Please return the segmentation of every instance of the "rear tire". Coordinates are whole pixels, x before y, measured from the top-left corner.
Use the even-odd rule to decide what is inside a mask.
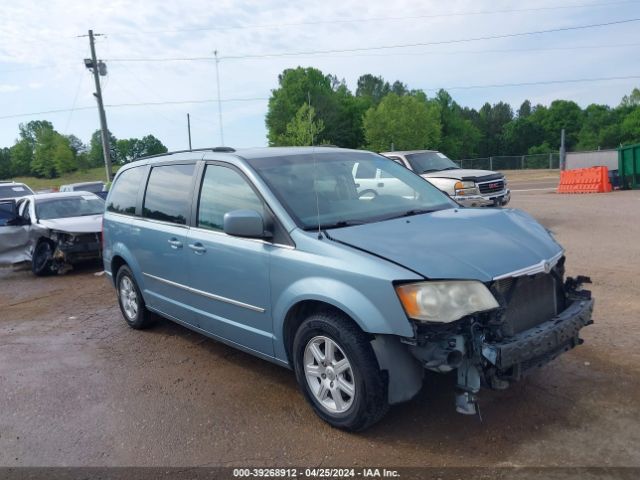
[[[47,240],[42,240],[37,243],[32,256],[32,272],[37,276],[45,276],[52,275],[54,272],[52,268],[53,260],[53,244]]]
[[[360,330],[349,318],[337,312],[322,311],[313,314],[303,322],[296,333],[293,344],[293,362],[297,380],[307,400],[311,404],[317,415],[334,427],[350,431],[361,431],[379,421],[388,410],[387,389],[386,381],[381,371],[367,335]]]
[[[143,298],[132,273],[128,266],[124,265],[118,269],[116,276],[116,289],[118,300],[122,315],[129,326],[134,329],[145,329],[152,325],[154,319],[152,313],[147,309]]]

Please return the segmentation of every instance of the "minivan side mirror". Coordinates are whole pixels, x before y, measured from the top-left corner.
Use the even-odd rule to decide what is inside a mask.
[[[19,219],[16,202],[15,198],[10,200],[4,200],[0,201],[0,226],[19,225]]]
[[[259,212],[252,210],[235,210],[226,213],[224,216],[223,225],[224,232],[233,236],[253,238],[262,238],[271,237],[270,233],[265,230],[264,218]]]

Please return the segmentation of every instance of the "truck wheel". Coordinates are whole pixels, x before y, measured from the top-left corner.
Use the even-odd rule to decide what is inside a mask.
[[[152,314],[147,310],[142,296],[131,271],[128,266],[124,265],[119,268],[116,277],[116,287],[119,305],[123,316],[128,325],[132,328],[137,329],[143,329],[149,327],[153,322]]]
[[[32,272],[37,276],[46,276],[54,273],[52,268],[53,254],[53,246],[51,242],[46,240],[39,241],[34,250],[32,257]]]
[[[388,410],[387,391],[386,382],[381,372],[369,340],[365,334],[345,316],[331,311],[314,313],[302,323],[295,335],[293,346],[294,367],[297,380],[306,398],[320,417],[334,427],[352,431],[363,430],[380,420]]]

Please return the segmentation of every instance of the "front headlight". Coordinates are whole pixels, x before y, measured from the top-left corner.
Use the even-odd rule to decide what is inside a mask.
[[[434,281],[397,285],[396,291],[407,314],[410,318],[421,321],[447,323],[455,321],[467,315],[496,308],[499,306],[496,300],[484,284],[477,281]]]
[[[461,196],[466,195],[474,195],[478,194],[478,190],[477,190],[475,182],[471,181],[457,181],[454,186],[455,195]]]

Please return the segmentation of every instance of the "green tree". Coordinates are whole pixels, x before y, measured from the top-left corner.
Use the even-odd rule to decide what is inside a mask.
[[[148,135],[140,139],[134,138],[117,140],[115,145],[119,161],[123,163],[127,163],[141,157],[165,153],[168,151],[159,139],[152,135]]]
[[[577,143],[578,135],[581,129],[582,121],[582,110],[575,102],[563,100],[554,100],[547,109],[538,108],[532,113],[532,117],[539,122],[545,132],[545,141],[551,148],[551,150],[559,150],[560,144],[561,130],[565,129],[566,148],[570,150],[574,148]]]
[[[295,69],[288,69],[282,72],[279,77],[279,87],[273,90],[269,102],[266,118],[267,133],[269,145],[279,145],[279,141],[286,133],[287,125],[291,122],[302,105],[310,102],[315,111],[317,119],[323,121],[325,128],[319,141],[345,147],[357,148],[362,143],[361,122],[361,116],[365,109],[360,102],[354,100],[353,96],[344,83],[331,75],[324,75],[319,69],[299,67]]]
[[[391,92],[396,94],[397,95],[401,96],[405,95],[409,93],[409,91],[406,85],[397,79],[392,85],[391,88]]]
[[[640,108],[636,108],[635,110],[628,115],[626,117],[622,123],[621,128],[623,136],[623,142],[627,144],[640,143]]]
[[[77,155],[87,150],[87,148],[84,144],[79,138],[72,134],[66,136],[69,146],[75,155]]]
[[[55,168],[56,175],[60,175],[66,173],[76,170],[78,167],[76,156],[76,154],[71,146],[71,141],[69,138],[55,132],[53,143],[54,143],[53,147],[52,158]]]
[[[392,146],[396,149],[417,149],[434,148],[439,144],[441,135],[440,114],[437,104],[427,102],[424,95],[399,96],[391,92],[385,96],[377,107],[371,107],[366,113],[364,119],[364,131],[368,148],[378,151],[390,150]]]
[[[55,177],[57,173],[54,159],[55,151],[57,146],[57,134],[52,126],[49,128],[43,128],[37,131],[35,141],[35,145],[33,153],[33,159],[31,163],[31,169],[32,173],[39,177],[51,178]]]
[[[620,106],[623,107],[629,107],[640,106],[640,89],[634,88],[630,95],[625,95],[622,99]]]
[[[499,102],[493,105],[485,103],[480,110],[478,120],[476,125],[479,129],[481,134],[481,139],[479,147],[479,152],[480,156],[485,156],[498,155],[508,153],[505,148],[502,138],[503,127],[513,119],[513,112],[510,106],[504,102]]]
[[[575,148],[579,150],[594,150],[600,148],[610,148],[615,147],[622,141],[620,127],[623,117],[622,112],[618,109],[612,109],[608,106],[604,105],[591,104],[584,109],[582,117],[582,125],[578,135],[577,142]]]
[[[23,176],[31,174],[31,165],[33,158],[33,146],[28,140],[23,138],[15,143],[10,149],[11,165],[11,175],[18,176]]]
[[[99,167],[104,165],[104,159],[101,135],[101,130],[96,130],[92,135],[90,140],[88,152],[89,167]],[[119,161],[118,153],[116,145],[117,141],[116,137],[109,131],[110,147],[110,152],[112,163],[118,163]]]
[[[355,94],[356,97],[360,97],[366,100],[370,104],[367,106],[377,106],[386,95],[391,92],[391,88],[388,82],[385,81],[382,77],[369,74],[366,74],[359,77],[357,81],[357,86]]]
[[[532,108],[531,107],[531,103],[529,100],[525,100],[521,105],[517,113],[518,118],[525,118],[531,115]]]
[[[523,117],[519,116],[503,126],[502,139],[504,149],[511,154],[518,155],[526,154],[532,146],[539,145],[544,142],[545,134],[544,129],[527,115]],[[548,153],[548,150],[543,153]]]
[[[287,124],[286,131],[278,140],[278,145],[289,146],[308,146],[316,144],[319,136],[324,129],[324,124],[322,120],[315,120],[315,110],[307,104],[303,104],[299,109],[294,118]]]
[[[167,147],[157,138],[153,135],[149,134],[142,138],[141,141],[143,148],[143,155],[147,156],[160,154],[168,152]]]
[[[441,131],[441,140],[437,148],[450,157],[455,159],[470,158],[478,155],[478,149],[481,136],[480,132],[471,119],[477,119],[479,114],[475,110],[463,109],[453,100],[449,93],[442,89],[437,92],[434,102],[438,106],[440,117]]]
[[[0,179],[7,179],[11,177],[11,154],[9,148],[3,147],[5,148],[0,148]]]

